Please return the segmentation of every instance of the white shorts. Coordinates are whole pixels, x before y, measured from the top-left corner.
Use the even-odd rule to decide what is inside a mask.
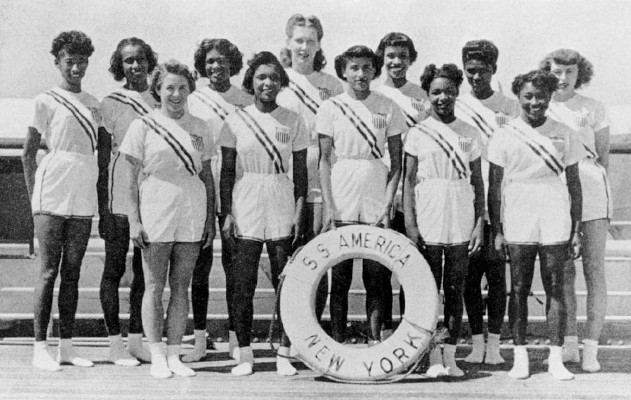
[[[38,213],[44,213],[62,216],[91,218],[97,209],[97,197],[96,184],[98,177],[98,169],[96,157],[92,155],[53,150],[43,158],[36,172],[34,188],[31,204],[33,214]]]
[[[236,183],[233,191],[232,212],[235,219],[238,237],[245,239],[261,241],[285,239],[290,236],[292,231],[295,211],[294,186],[292,182],[286,174],[266,174],[244,173],[242,178]]]
[[[425,243],[432,245],[439,245],[443,246],[458,245],[469,242],[475,223],[474,192],[468,179],[454,180],[430,179],[421,182],[415,186],[415,200],[417,223],[420,233]]]
[[[377,159],[372,160],[338,159],[332,169],[331,176],[332,193],[336,211],[335,220],[344,223],[375,223],[382,215],[386,202],[386,190],[388,170],[381,160]]]
[[[140,194],[140,213],[143,226],[149,238],[149,242],[196,242],[201,240],[206,219],[206,190],[204,184],[198,176],[158,178],[154,175],[150,175],[141,183]]]
[[[503,224],[505,237],[510,244],[534,245],[552,245],[565,243],[569,240],[571,231],[570,201],[567,187],[560,177],[528,181],[514,181],[508,182],[505,188],[503,198],[505,203]]]
[[[584,158],[579,164],[579,171],[583,198],[582,221],[587,221],[605,218],[611,218],[613,213],[613,204],[610,187],[606,170],[593,159]]]

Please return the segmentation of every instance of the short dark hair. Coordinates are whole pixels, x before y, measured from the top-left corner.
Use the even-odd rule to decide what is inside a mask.
[[[315,29],[318,42],[321,42],[324,34],[322,24],[318,17],[313,15],[305,16],[301,14],[293,14],[287,22],[285,30],[287,38],[292,38],[294,27],[297,26],[311,27]],[[321,71],[327,63],[327,62],[322,49],[319,49],[314,56],[313,67],[314,71]],[[279,55],[281,64],[286,68],[290,68],[292,65],[291,52],[288,48],[282,48]]]
[[[118,44],[110,59],[110,66],[108,70],[113,76],[116,81],[120,81],[124,78],[122,54],[121,53],[123,48],[129,45],[140,47],[148,62],[148,74],[152,73],[157,64],[157,55],[145,41],[136,37],[131,37],[121,40]]]
[[[425,67],[420,79],[422,89],[428,94],[432,81],[438,78],[444,78],[449,79],[456,84],[458,90],[463,81],[463,71],[459,69],[454,63],[443,64],[442,68],[437,68],[435,64],[430,64]]]
[[[416,61],[418,54],[415,48],[412,40],[406,35],[402,33],[395,32],[391,32],[382,38],[379,44],[375,53],[380,60],[383,65],[385,52],[386,47],[393,46],[398,46],[407,48],[409,52],[411,64]]]
[[[152,73],[150,87],[150,93],[156,101],[160,102],[160,97],[158,92],[160,89],[164,77],[169,73],[182,76],[187,80],[189,86],[189,90],[191,93],[195,91],[195,81],[190,71],[187,66],[174,59],[170,59],[164,63],[158,65]]]
[[[86,34],[80,31],[71,30],[73,31],[65,31],[60,33],[53,39],[52,46],[50,53],[56,58],[58,57],[59,53],[63,50],[70,54],[74,54],[83,55],[89,57],[93,54],[94,50],[91,40]]]
[[[470,60],[478,60],[483,62],[492,67],[495,74],[497,67],[497,62],[499,55],[499,51],[493,42],[486,40],[474,40],[472,41],[468,41],[462,49],[462,56],[463,64]]]
[[[248,93],[252,95],[254,94],[253,83],[253,78],[256,71],[261,65],[272,65],[276,69],[280,76],[281,80],[281,87],[287,87],[289,84],[289,78],[283,67],[275,56],[270,51],[262,51],[254,55],[252,59],[248,61],[248,68],[245,72],[242,87]]]
[[[515,96],[519,96],[521,89],[525,84],[530,82],[534,87],[545,90],[551,95],[557,90],[558,84],[558,80],[556,76],[549,71],[541,70],[533,70],[528,73],[517,75],[512,84],[512,91]]]
[[[588,84],[592,79],[594,72],[593,64],[578,52],[574,50],[566,49],[559,49],[547,55],[539,64],[539,68],[546,71],[550,71],[552,62],[563,65],[577,65],[578,69],[578,76],[575,88],[576,89],[580,88],[583,84]]]
[[[334,63],[337,76],[341,79],[345,81],[344,72],[348,61],[353,58],[369,58],[372,62],[375,72],[374,79],[380,76],[383,63],[379,58],[369,47],[361,45],[356,45],[351,47],[341,54],[336,57]]]
[[[230,66],[230,76],[234,76],[240,73],[243,66],[243,55],[235,45],[227,39],[219,38],[215,38],[211,39],[204,39],[198,46],[194,55],[194,64],[195,70],[199,73],[201,77],[207,77],[205,67],[205,60],[208,53],[214,49],[223,55],[227,56]]]

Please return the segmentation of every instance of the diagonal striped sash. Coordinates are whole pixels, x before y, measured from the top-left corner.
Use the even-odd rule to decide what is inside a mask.
[[[564,170],[563,164],[544,146],[528,136],[529,135],[522,131],[517,127],[509,123],[504,126],[509,127],[511,132],[519,139],[531,149],[536,155],[540,157],[545,164],[554,172],[559,176]]]
[[[447,156],[458,175],[459,179],[467,178],[467,169],[466,165],[454,147],[439,131],[432,128],[425,124],[418,124],[416,127],[434,141],[443,151]]]
[[[590,149],[587,145],[583,143],[583,145],[588,155],[588,158],[596,159],[598,158],[596,153]]]
[[[380,149],[378,148],[376,136],[372,130],[367,125],[356,113],[350,106],[338,98],[332,98],[331,100],[340,110],[354,126],[368,144],[372,155],[376,158],[382,158],[383,155]]]
[[[558,121],[563,123],[563,120],[558,113],[556,113],[553,109],[549,107],[548,110],[548,115],[554,119]],[[596,153],[592,150],[584,143],[582,143],[587,153],[589,159],[590,158],[596,159],[598,158]]]
[[[237,109],[236,113],[251,131],[266,151],[272,162],[277,173],[285,173],[286,171],[284,167],[280,153],[276,146],[257,121],[246,111],[242,109]]]
[[[199,91],[196,91],[192,94],[196,97],[216,114],[222,121],[225,120],[229,112],[215,100],[206,94]]]
[[[79,123],[90,140],[91,146],[93,153],[95,150],[95,144],[97,136],[96,130],[92,122],[92,117],[86,117],[73,102],[65,97],[60,93],[53,90],[49,90],[45,94],[51,97],[57,102],[61,105],[65,107],[76,119]]]
[[[319,107],[319,103],[315,100],[299,85],[290,79],[288,88],[295,94],[298,98],[313,114],[317,113]]]
[[[196,175],[197,173],[193,159],[189,152],[184,147],[174,136],[173,134],[151,116],[147,115],[141,118],[144,123],[164,140],[172,149],[184,165],[191,175]]]
[[[494,129],[490,123],[470,105],[463,101],[456,101],[456,106],[473,121],[482,133],[484,133],[487,138],[491,138]]]
[[[405,109],[401,108],[404,114],[406,119],[406,123],[409,129],[410,128],[417,124],[416,118],[415,118],[406,111]]]
[[[131,107],[135,113],[139,116],[143,116],[147,114],[151,111],[150,107],[143,103],[121,92],[114,92],[109,95],[105,98],[108,98]]]

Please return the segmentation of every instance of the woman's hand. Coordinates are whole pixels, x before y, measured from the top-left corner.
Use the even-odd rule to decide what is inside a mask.
[[[484,243],[484,234],[483,223],[479,220],[474,229],[471,236],[468,248],[469,252],[468,251],[468,256],[470,257],[477,253],[480,250]]]
[[[580,232],[575,231],[573,233],[569,243],[569,248],[568,250],[569,254],[572,259],[577,259],[580,257],[582,248],[582,237],[580,233]]]
[[[297,212],[294,218],[294,222],[292,232],[293,237],[292,244],[292,248],[295,249],[302,245],[305,237],[305,225],[304,218],[301,212]]]
[[[221,234],[225,240],[229,241],[232,244],[234,244],[236,237],[236,223],[232,214],[227,214],[222,228],[221,229]]]
[[[202,236],[202,249],[205,249],[211,246],[216,234],[216,230],[214,221],[214,217],[210,217],[206,219],[204,228],[204,232]]]
[[[149,243],[148,236],[143,227],[142,223],[138,221],[130,221],[130,237],[134,244],[134,246],[138,247],[142,249],[146,249]]]
[[[330,230],[332,230],[336,229],[335,216],[336,213],[334,209],[325,205],[323,208],[323,221],[322,228],[321,232],[324,233]]]
[[[385,205],[382,211],[380,218],[373,224],[372,225],[377,227],[381,227],[387,229],[391,228],[390,227],[392,208],[392,204],[390,203]]]
[[[503,234],[501,233],[497,233],[494,239],[494,248],[499,254],[501,259],[506,260],[507,260],[507,253],[508,255],[507,247],[508,245],[506,240]]]
[[[426,247],[424,240],[421,235],[419,230],[418,227],[414,226],[412,227],[407,227],[406,229],[407,237],[415,244],[416,244],[419,250],[424,250]]]

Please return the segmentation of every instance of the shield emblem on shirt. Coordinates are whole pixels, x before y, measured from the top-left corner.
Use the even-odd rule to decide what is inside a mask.
[[[498,126],[502,126],[507,123],[508,123],[510,119],[509,116],[501,112],[497,112],[495,115],[495,120]]]
[[[331,96],[331,92],[330,90],[326,88],[318,87],[320,99],[323,101],[324,101],[330,98]]]
[[[373,126],[377,129],[379,130],[387,128],[386,127],[386,114],[384,114],[376,113],[372,115]]]
[[[289,142],[291,138],[290,135],[290,130],[288,127],[284,126],[277,126],[276,128],[275,137],[277,141],[283,144],[285,144]]]
[[[194,148],[197,152],[203,152],[204,148],[203,138],[201,136],[197,136],[192,134],[190,135],[191,139],[191,142]]]
[[[422,100],[412,98],[411,101],[412,106],[416,111],[420,113],[425,111],[425,106]]]
[[[553,138],[549,139],[551,140],[554,146],[558,153],[563,153],[565,149],[565,139],[563,138]]]
[[[578,128],[582,128],[586,127],[589,123],[589,117],[587,112],[581,112],[580,114],[576,115],[575,119],[575,123]]]
[[[459,146],[462,151],[468,154],[471,150],[472,144],[472,138],[466,137],[460,137],[459,140]]]

